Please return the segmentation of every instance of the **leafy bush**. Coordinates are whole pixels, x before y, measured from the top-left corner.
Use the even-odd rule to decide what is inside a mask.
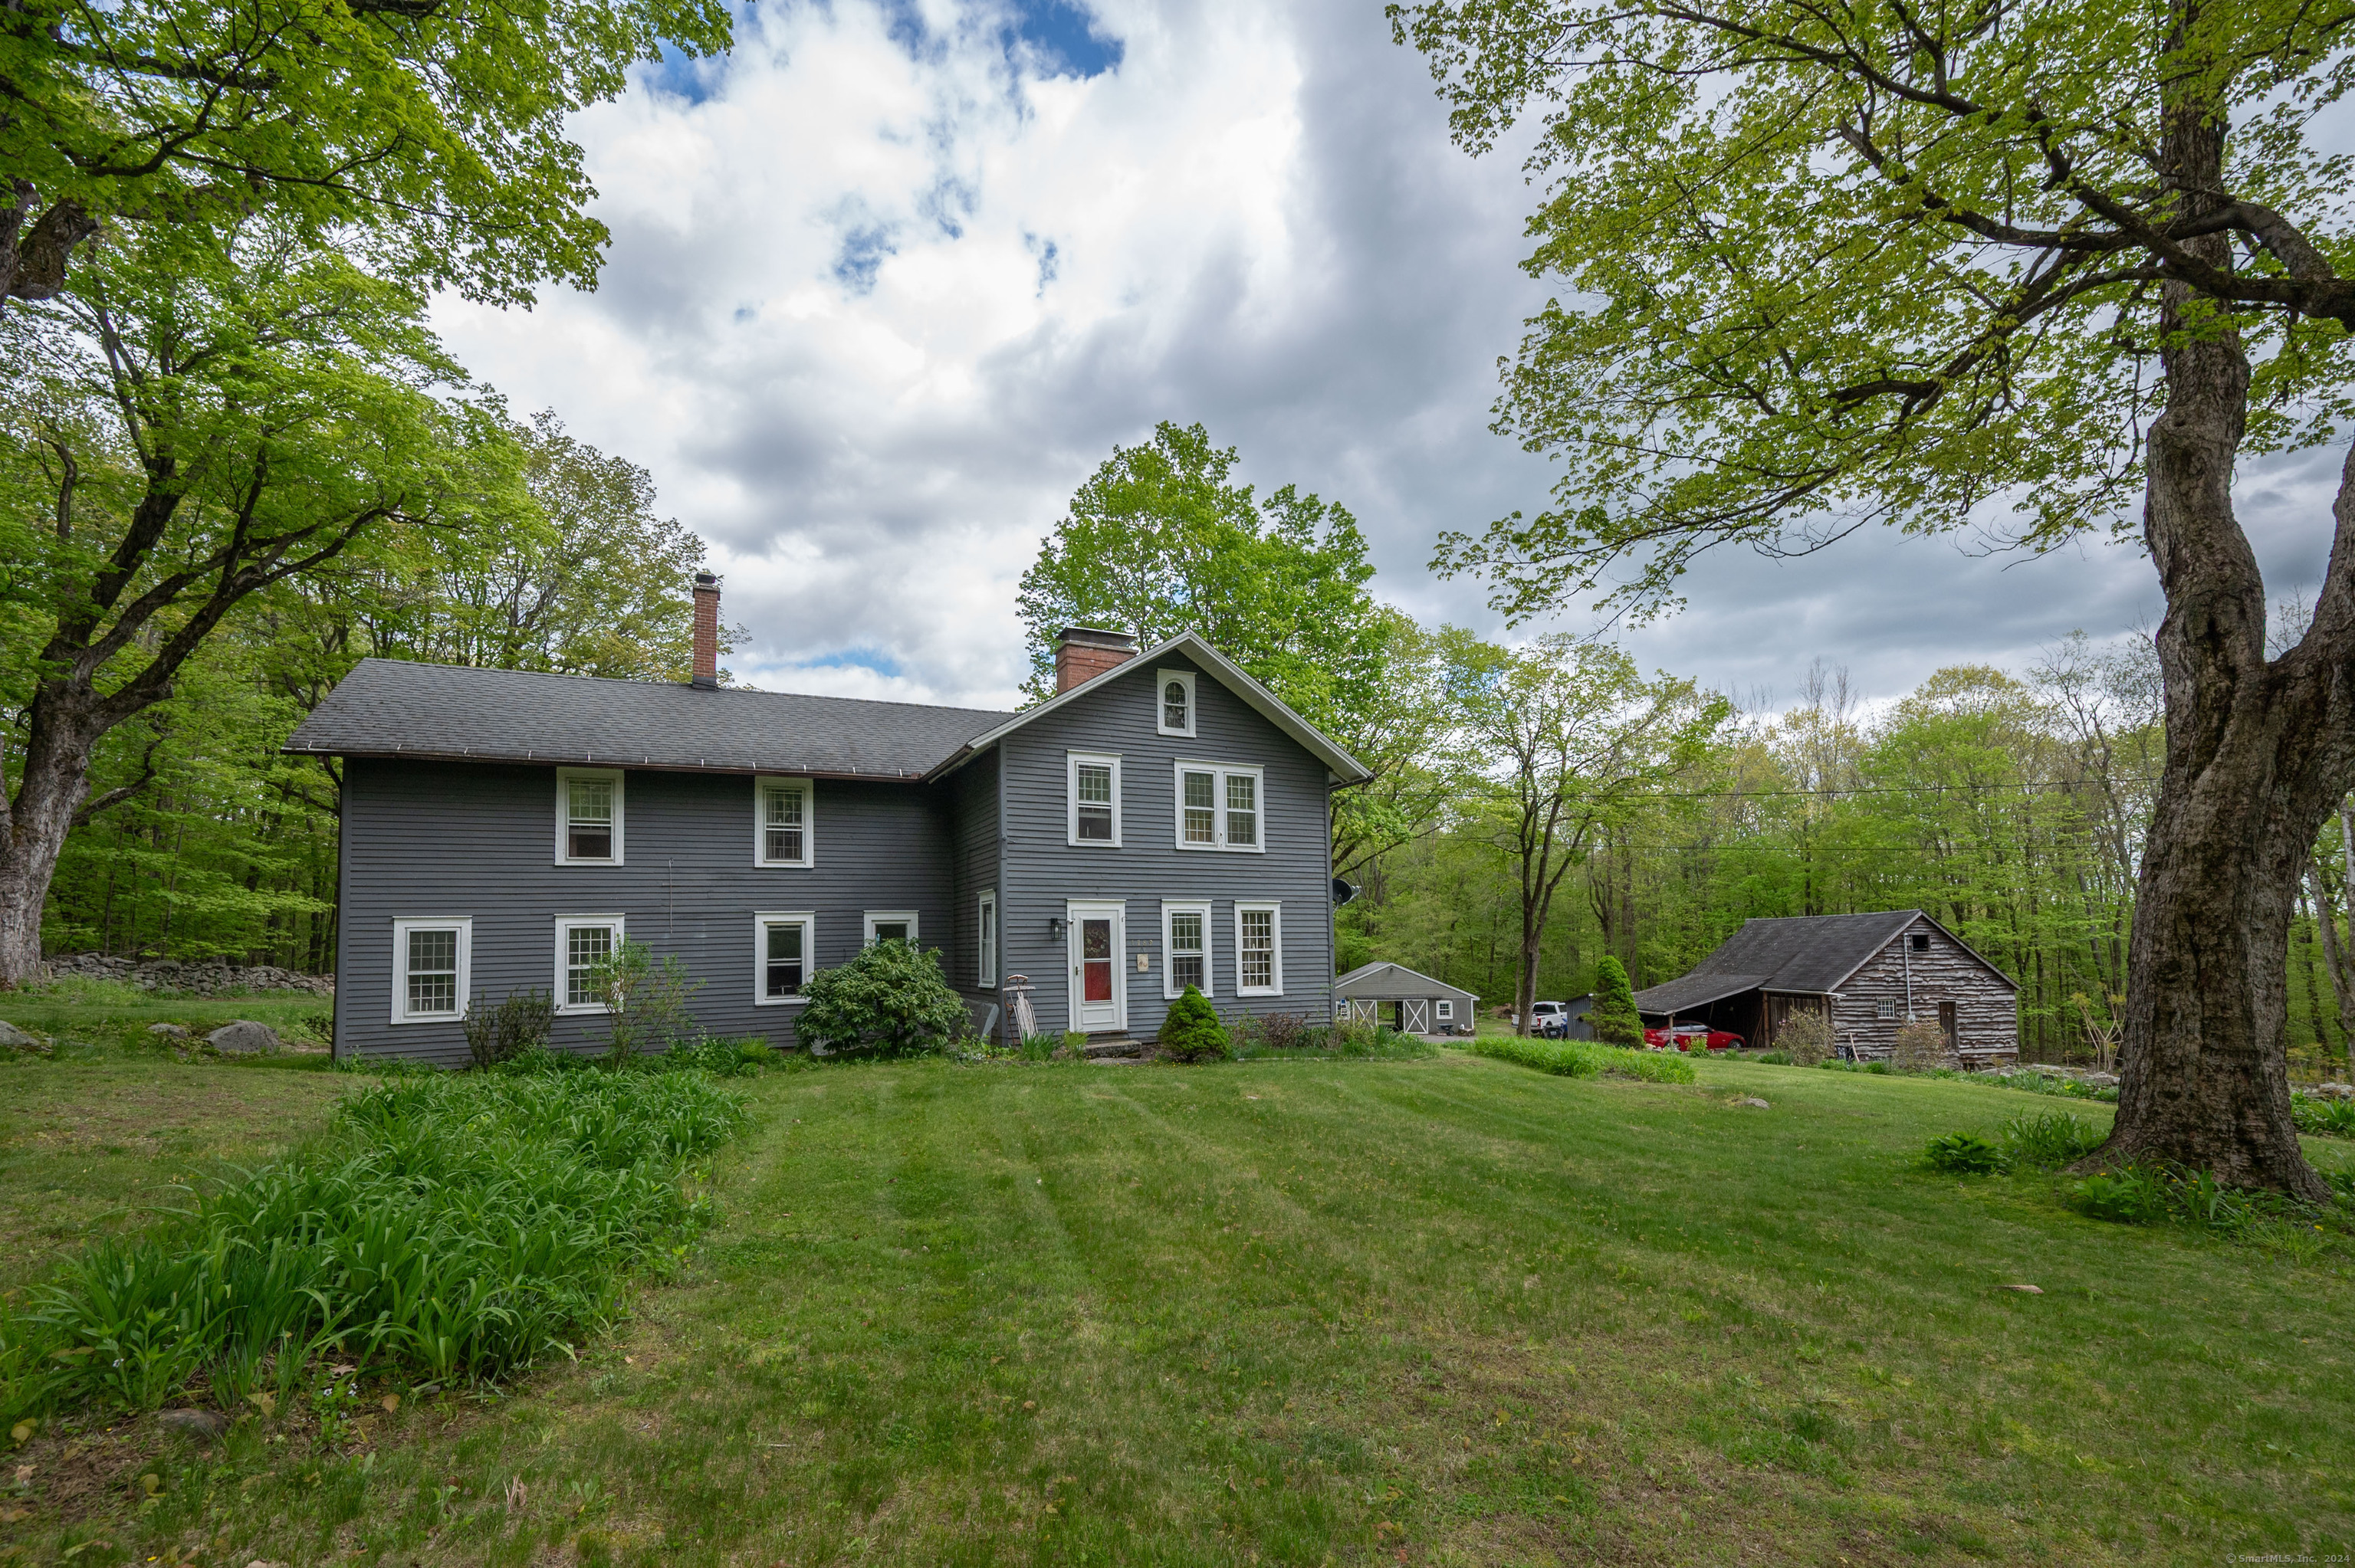
[[[1934,1169],[1956,1174],[1990,1174],[2004,1167],[2004,1151],[1996,1145],[1974,1134],[1956,1132],[1932,1139],[1925,1151],[1925,1161]]]
[[[1890,1061],[1891,1067],[1900,1072],[1923,1072],[1945,1065],[1947,1059],[1945,1033],[1935,1022],[1916,1019],[1902,1023],[1895,1033]]]
[[[1212,1004],[1189,984],[1180,997],[1172,1002],[1158,1033],[1158,1044],[1163,1054],[1177,1061],[1188,1063],[1225,1059],[1232,1053],[1228,1033]]]
[[[1691,1063],[1681,1054],[1624,1049],[1588,1042],[1529,1040],[1508,1036],[1476,1037],[1470,1047],[1473,1053],[1558,1075],[1589,1077],[1608,1074],[1662,1083],[1693,1083],[1697,1077]]]
[[[591,989],[604,1009],[609,1036],[608,1059],[616,1065],[626,1065],[639,1054],[665,1052],[700,1034],[687,1005],[704,982],[693,979],[677,954],[666,954],[657,965],[645,943],[627,941],[592,969]]]
[[[896,939],[875,942],[844,964],[815,972],[804,989],[808,1001],[796,1023],[797,1038],[815,1052],[831,1054],[868,1054],[897,1057],[934,1053],[971,1032],[971,1019],[964,1004],[943,979],[938,954]]]
[[[1302,1049],[1312,1044],[1310,1022],[1304,1015],[1289,1012],[1275,1012],[1260,1016],[1258,1021],[1260,1043],[1269,1050],[1284,1051]]]
[[[1607,954],[1598,960],[1592,1003],[1585,1017],[1597,1041],[1607,1045],[1638,1049],[1644,1044],[1641,1021],[1635,1005],[1628,976],[1619,959]]]
[[[513,1065],[485,1073],[404,1075],[347,1100],[321,1144],[206,1196],[154,1233],[95,1244],[32,1291],[29,1306],[0,1319],[0,1418],[66,1403],[147,1409],[201,1383],[214,1404],[233,1408],[267,1382],[287,1399],[320,1355],[442,1380],[498,1377],[559,1353],[613,1318],[632,1268],[667,1259],[709,1213],[680,1184],[682,1169],[739,1129],[743,1109],[702,1075],[517,1069]]]
[[[1802,1066],[1817,1066],[1830,1058],[1835,1043],[1833,1028],[1828,1012],[1812,1008],[1795,1010],[1788,1013],[1772,1037],[1774,1047],[1788,1054],[1792,1065]]]
[[[2013,1118],[2005,1125],[2001,1136],[2009,1169],[2061,1169],[2094,1152],[2106,1141],[2105,1134],[2069,1112],[2056,1110]]]
[[[474,1067],[494,1066],[529,1050],[545,1047],[552,1032],[554,1012],[551,994],[544,991],[530,990],[513,993],[487,1012],[470,1002],[463,1025]]]
[[[2355,1138],[2355,1100],[2328,1099],[2295,1094],[2292,1098],[2293,1118],[2299,1131],[2311,1135],[2347,1138]]]

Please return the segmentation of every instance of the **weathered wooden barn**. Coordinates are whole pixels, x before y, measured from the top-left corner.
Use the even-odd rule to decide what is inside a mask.
[[[1923,912],[1906,910],[1850,915],[1751,919],[1689,974],[1636,993],[1636,1007],[1647,1024],[1700,1023],[1740,1034],[1753,1045],[1770,1045],[1793,1012],[1829,1010],[1836,1040],[1861,1060],[1886,1058],[1900,1027],[1911,1017],[1936,1023],[1944,1033],[1950,1059],[1972,1067],[2016,1061],[2019,1048],[2015,982]]]

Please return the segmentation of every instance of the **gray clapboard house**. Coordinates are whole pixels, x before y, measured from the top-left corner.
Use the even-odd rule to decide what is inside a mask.
[[[719,688],[714,677],[718,584],[698,584],[697,680],[680,685],[364,660],[293,736],[288,750],[345,759],[336,1052],[462,1064],[465,1009],[533,988],[554,995],[559,1048],[596,1049],[604,1036],[589,969],[624,940],[679,957],[701,985],[692,1008],[705,1029],[791,1044],[804,982],[873,940],[898,937],[940,951],[951,984],[974,1002],[997,1002],[1009,974],[1027,975],[1040,1028],[1148,1039],[1184,985],[1196,983],[1222,1011],[1331,1016],[1333,962],[1328,792],[1367,777],[1358,762],[1198,636],[1186,634],[1141,652],[1126,634],[1071,627],[1058,641],[1058,694],[1019,714]]]
[[[1794,1011],[1828,1012],[1837,1043],[1861,1060],[1886,1058],[1893,1046],[1897,1031],[1909,1018],[1938,1025],[1950,1057],[1972,1067],[2017,1061],[2019,1038],[2015,982],[1927,914],[1915,909],[1846,915],[1751,918],[1689,974],[1634,994],[1646,1025],[1693,1023],[1738,1033],[1753,1045],[1771,1045]]]

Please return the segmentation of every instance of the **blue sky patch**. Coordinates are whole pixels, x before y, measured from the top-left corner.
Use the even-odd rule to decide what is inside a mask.
[[[897,253],[890,227],[878,223],[853,228],[845,234],[833,268],[834,276],[854,293],[866,294],[873,291],[883,258]]]
[[[851,667],[866,669],[888,678],[899,678],[902,673],[901,665],[888,653],[870,648],[854,648],[827,653],[802,662],[797,667],[805,669],[835,669]]]
[[[1102,25],[1084,6],[1069,0],[1016,0],[1013,9],[1015,20],[1009,30],[1009,53],[1014,40],[1027,46],[1047,75],[1091,78],[1116,69],[1124,55],[1121,39],[1098,30]]]

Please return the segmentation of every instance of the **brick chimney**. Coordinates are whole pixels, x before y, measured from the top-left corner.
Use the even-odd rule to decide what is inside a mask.
[[[694,666],[691,685],[703,689],[716,689],[719,684],[717,668],[717,647],[719,630],[719,579],[709,572],[698,572],[694,582]]]
[[[1073,625],[1063,629],[1058,635],[1056,649],[1057,692],[1069,690],[1135,657],[1138,651],[1135,638],[1126,632]]]

